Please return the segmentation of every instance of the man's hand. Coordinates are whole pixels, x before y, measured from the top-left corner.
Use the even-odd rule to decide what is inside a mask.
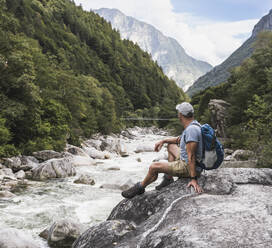
[[[160,141],[155,144],[155,146],[154,150],[157,152],[159,152],[161,149],[164,143],[163,140]]]
[[[195,192],[200,193],[204,192],[202,191],[204,190],[200,187],[195,179],[191,180],[187,186],[188,189],[191,185],[192,187],[193,185]]]

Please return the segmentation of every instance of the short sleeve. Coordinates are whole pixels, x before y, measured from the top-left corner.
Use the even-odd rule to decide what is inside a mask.
[[[196,143],[200,142],[200,134],[199,136],[200,131],[199,127],[194,125],[189,126],[186,130],[185,138],[185,142],[186,144],[190,142],[198,142]]]

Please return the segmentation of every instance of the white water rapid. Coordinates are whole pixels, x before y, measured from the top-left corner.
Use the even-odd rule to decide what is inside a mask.
[[[160,135],[151,134],[139,135],[134,139],[121,139],[129,154],[129,157],[124,157],[116,156],[111,159],[105,160],[97,160],[96,166],[92,165],[76,167],[77,175],[69,178],[50,180],[43,182],[31,181],[33,185],[16,193],[16,197],[8,200],[0,199],[0,227],[11,227],[19,229],[32,235],[34,239],[38,241],[41,247],[48,247],[47,242],[39,237],[39,233],[52,225],[54,221],[62,219],[72,219],[89,226],[106,220],[113,208],[123,199],[121,195],[121,190],[105,189],[99,187],[104,184],[110,184],[123,185],[129,180],[135,183],[143,179],[148,170],[148,168],[154,159],[164,154],[167,148],[163,148],[159,153],[153,152],[149,152],[135,153],[137,146],[140,145],[154,146],[156,142],[165,137]],[[79,174],[90,173],[95,181],[94,186],[73,183]],[[147,188],[147,190],[153,189],[160,181],[160,179]],[[117,167],[121,170],[108,170],[109,167]]]

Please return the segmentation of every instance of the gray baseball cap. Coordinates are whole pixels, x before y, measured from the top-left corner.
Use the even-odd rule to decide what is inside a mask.
[[[194,113],[194,111],[193,107],[190,103],[186,102],[182,102],[184,103],[179,104],[176,106],[176,110],[178,110],[178,112],[185,116],[186,116],[190,113]]]

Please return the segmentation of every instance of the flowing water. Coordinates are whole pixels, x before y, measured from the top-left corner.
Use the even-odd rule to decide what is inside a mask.
[[[135,183],[143,179],[148,170],[149,166],[155,158],[165,153],[165,147],[158,153],[153,152],[135,153],[136,147],[141,144],[152,146],[159,140],[166,137],[157,135],[139,135],[133,140],[126,139],[122,140],[126,147],[130,155],[124,158],[117,156],[107,160],[97,160],[96,166],[92,165],[77,167],[77,176],[63,179],[56,179],[43,182],[33,182],[33,185],[16,193],[17,196],[9,200],[0,200],[0,227],[11,227],[19,229],[31,234],[34,239],[38,241],[41,247],[48,247],[47,243],[38,236],[41,231],[50,226],[54,221],[66,218],[72,219],[89,226],[93,225],[106,220],[113,208],[123,199],[120,190],[104,189],[99,187],[104,184],[113,184],[120,185],[124,184],[129,180]],[[79,174],[90,173],[97,184],[93,186],[73,183]],[[157,182],[149,186],[147,190],[153,189],[160,180],[157,180]],[[109,167],[119,167],[121,170],[108,170]],[[138,161],[140,157],[141,162]]]

